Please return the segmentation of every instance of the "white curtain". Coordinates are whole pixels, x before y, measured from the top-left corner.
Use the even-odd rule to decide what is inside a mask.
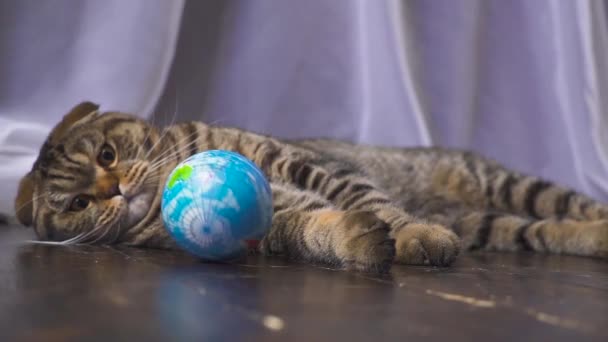
[[[516,169],[558,181],[603,200],[608,200],[608,71],[607,3],[598,1],[524,0],[344,1],[318,0],[298,1],[248,0],[208,1],[120,0],[102,1],[88,0],[0,1],[0,178],[4,190],[0,195],[0,211],[11,212],[18,179],[28,171],[48,130],[76,102],[87,99],[102,103],[102,109],[117,109],[152,118],[156,122],[196,119],[219,125],[232,125],[284,137],[331,137],[392,146],[437,145],[472,149]]]

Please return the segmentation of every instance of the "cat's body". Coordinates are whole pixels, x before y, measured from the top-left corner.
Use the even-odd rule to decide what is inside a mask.
[[[97,106],[84,102],[73,109],[51,133],[32,171],[22,180],[16,204],[19,219],[25,224],[32,224],[41,239],[95,243],[118,243],[155,247],[173,247],[173,242],[164,230],[160,216],[160,194],[167,175],[178,162],[197,152],[212,149],[224,149],[241,153],[259,166],[271,182],[274,208],[273,226],[260,245],[260,251],[269,254],[282,254],[296,259],[367,271],[389,269],[393,261],[408,264],[450,265],[461,248],[511,251],[524,250],[601,257],[608,257],[608,207],[585,196],[542,180],[507,170],[496,163],[467,152],[432,149],[403,149],[362,146],[330,140],[284,141],[232,128],[211,127],[198,122],[173,125],[162,132],[134,117],[117,113],[97,114]]]

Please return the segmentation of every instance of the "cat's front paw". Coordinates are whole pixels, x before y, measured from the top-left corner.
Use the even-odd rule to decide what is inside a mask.
[[[406,226],[395,233],[396,247],[396,256],[395,261],[402,264],[419,265],[449,266],[454,261],[460,250],[460,242],[458,237],[451,231],[439,225],[420,223],[411,223]]]
[[[395,256],[395,240],[390,237],[390,228],[388,224],[378,218],[373,212],[356,210],[358,211],[346,211],[338,224],[344,235],[341,242],[336,250],[337,255],[342,261],[342,265],[345,269],[366,272],[378,272],[383,273],[389,271]]]

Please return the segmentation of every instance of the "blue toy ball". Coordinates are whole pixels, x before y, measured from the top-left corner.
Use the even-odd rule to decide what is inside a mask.
[[[225,260],[239,255],[246,249],[248,241],[261,239],[271,226],[272,214],[272,198],[270,186],[260,169],[250,161],[239,154],[227,151],[213,150],[196,154],[177,165],[168,178],[162,195],[161,210],[165,227],[179,246],[199,257],[210,260]]]

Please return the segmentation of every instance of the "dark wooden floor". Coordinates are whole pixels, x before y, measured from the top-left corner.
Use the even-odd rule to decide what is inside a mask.
[[[22,244],[23,240],[31,237],[30,232],[20,229],[0,229],[0,340],[52,341],[57,340],[196,340],[200,341],[271,340],[408,340],[424,337],[434,340],[467,341],[476,340],[581,341],[589,340],[608,341],[608,262],[572,257],[496,254],[464,255],[449,269],[396,266],[390,275],[380,276],[357,274],[317,267],[287,263],[282,260],[256,257],[236,265],[205,264],[183,254],[160,251],[102,247],[57,247]]]

